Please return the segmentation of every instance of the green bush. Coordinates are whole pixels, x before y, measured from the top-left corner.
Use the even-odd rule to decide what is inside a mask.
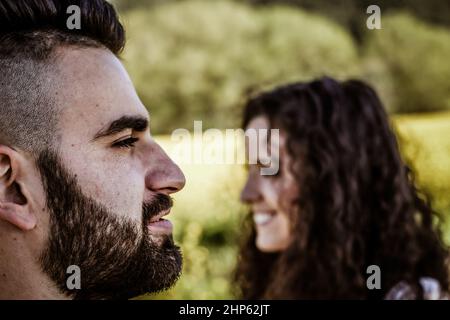
[[[321,17],[309,14],[292,8],[272,7],[257,9],[230,1],[185,1],[144,9],[128,11],[123,17],[128,33],[128,45],[124,56],[126,65],[134,81],[140,96],[158,121],[152,124],[153,132],[166,133],[178,127],[192,128],[193,120],[200,119],[204,121],[204,127],[230,127],[239,123],[239,112],[237,108],[245,91],[254,86],[271,85],[287,81],[307,79],[327,74],[341,78],[357,74],[359,65],[355,45],[343,28]]]
[[[432,111],[450,109],[450,32],[446,29],[428,25],[405,13],[400,13],[382,18],[382,30],[367,31],[367,56],[366,65],[370,78],[375,84],[381,93],[390,111],[403,113]]]

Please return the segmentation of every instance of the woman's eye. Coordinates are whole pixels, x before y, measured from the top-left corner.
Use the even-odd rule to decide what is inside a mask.
[[[270,166],[270,164],[266,164],[262,163],[259,159],[257,162],[258,169],[259,168],[269,168]]]
[[[136,142],[140,139],[137,138],[131,137],[117,142],[113,144],[113,147],[118,148],[130,148],[134,147]]]
[[[270,168],[272,164],[273,163],[268,164],[264,164],[258,160],[257,164],[256,164],[259,170],[266,168]],[[280,176],[281,172],[280,174],[281,169],[281,165],[279,162],[279,167],[277,171],[273,174],[269,175],[264,175],[264,177],[268,178],[272,177],[276,177]]]

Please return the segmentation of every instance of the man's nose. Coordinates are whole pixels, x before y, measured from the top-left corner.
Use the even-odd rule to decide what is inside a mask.
[[[151,152],[157,157],[151,157],[150,167],[146,175],[145,182],[147,188],[155,192],[168,195],[180,191],[185,186],[186,180],[184,175],[180,168],[172,161],[159,145],[156,145]]]

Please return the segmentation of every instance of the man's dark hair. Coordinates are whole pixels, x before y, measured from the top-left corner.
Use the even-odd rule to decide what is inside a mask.
[[[58,71],[55,61],[57,48],[70,46],[77,47],[106,48],[116,55],[120,55],[125,43],[125,32],[112,5],[103,0],[0,0],[0,144],[4,144],[17,147],[35,154],[47,146],[52,144],[54,140],[57,121],[55,116],[58,103],[55,92],[57,83],[51,79]],[[67,8],[72,5],[77,5],[81,10],[81,29],[70,30],[67,26],[67,19],[71,16],[67,12]]]

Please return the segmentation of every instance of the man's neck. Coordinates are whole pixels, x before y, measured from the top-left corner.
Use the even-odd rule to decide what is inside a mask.
[[[25,243],[21,241],[20,237],[8,237],[5,235],[0,237],[0,300],[10,299],[14,300],[43,299],[68,299],[68,297],[61,293],[50,279],[42,270],[37,259],[31,255]]]

